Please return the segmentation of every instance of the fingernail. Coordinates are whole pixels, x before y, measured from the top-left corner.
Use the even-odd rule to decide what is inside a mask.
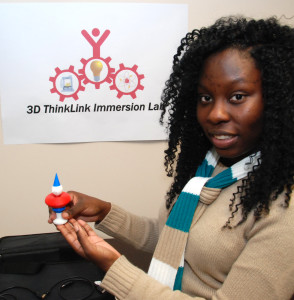
[[[64,212],[63,215],[64,218],[68,218],[69,216],[70,215],[66,212]]]
[[[77,233],[79,230],[79,226],[75,225],[74,224],[74,228]]]

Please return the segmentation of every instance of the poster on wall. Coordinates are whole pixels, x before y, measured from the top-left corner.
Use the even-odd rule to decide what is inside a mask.
[[[188,31],[188,6],[184,4],[111,3],[4,3],[0,4],[0,93],[3,136],[5,144],[62,143],[113,141],[166,140],[166,130],[158,123],[161,111],[160,98],[166,81],[171,71],[173,57],[181,40]]]

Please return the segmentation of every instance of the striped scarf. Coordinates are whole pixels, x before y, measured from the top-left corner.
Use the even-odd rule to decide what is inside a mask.
[[[196,171],[196,176],[187,183],[179,196],[171,212],[163,229],[156,247],[148,272],[150,276],[174,290],[181,290],[181,285],[184,268],[184,255],[189,231],[200,196],[201,191],[204,185],[211,188],[224,188],[245,177],[252,170],[254,165],[257,165],[257,161],[260,156],[259,152],[249,156],[238,162],[229,168],[216,175],[215,177],[210,177],[218,161],[219,157],[214,149],[207,153],[205,159]]]

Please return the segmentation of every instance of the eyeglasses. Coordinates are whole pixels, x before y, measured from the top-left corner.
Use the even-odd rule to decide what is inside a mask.
[[[100,296],[105,292],[96,283],[82,277],[73,277],[60,281],[54,284],[49,290],[45,292],[41,292],[35,291],[29,288],[21,286],[12,286],[0,291],[0,300],[18,300],[31,299],[29,300],[38,299],[48,299],[77,300],[85,300],[92,296],[96,298],[99,294]]]

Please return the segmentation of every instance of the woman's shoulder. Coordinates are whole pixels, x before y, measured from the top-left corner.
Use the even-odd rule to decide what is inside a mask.
[[[250,235],[255,234],[262,231],[270,232],[273,234],[275,233],[280,236],[285,235],[289,235],[289,233],[294,231],[294,191],[291,192],[289,201],[284,201],[288,198],[285,192],[284,192],[279,195],[277,199],[271,202],[269,211],[263,214],[259,219],[254,221],[254,224],[250,231]],[[291,234],[291,238],[294,244],[294,235]]]

